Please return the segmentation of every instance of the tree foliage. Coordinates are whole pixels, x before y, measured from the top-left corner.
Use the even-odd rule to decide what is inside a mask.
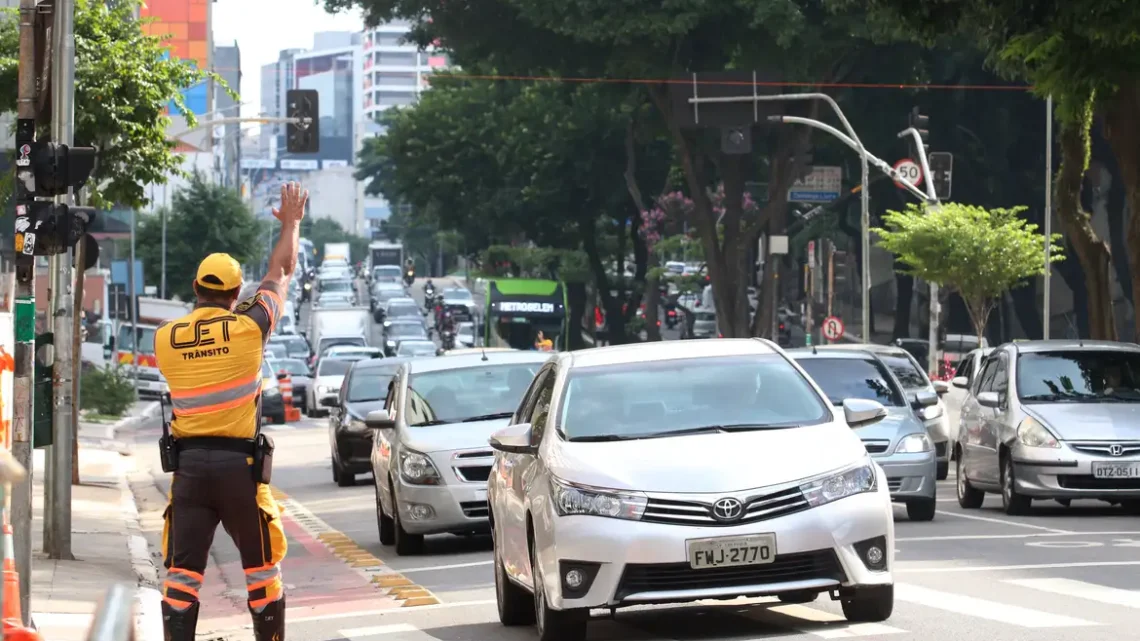
[[[207,181],[200,175],[194,175],[186,188],[175,192],[166,219],[166,278],[168,295],[176,295],[183,300],[193,300],[192,283],[199,263],[206,255],[216,252],[228,253],[245,266],[257,265],[268,251],[268,228],[255,218],[237,191]],[[139,216],[136,244],[137,257],[144,262],[144,274],[147,282],[157,284],[162,280],[162,212]]]
[[[100,207],[116,205],[138,209],[147,204],[146,185],[165,182],[170,174],[181,175],[182,158],[173,152],[174,144],[166,135],[171,120],[166,110],[170,104],[193,126],[196,121],[183,102],[181,90],[211,79],[226,87],[221,77],[169,56],[161,37],[144,34],[141,28],[145,21],[134,16],[142,0],[75,0],[75,145],[99,148],[98,162],[90,182],[90,203]],[[15,10],[9,10],[0,21],[0,104],[11,110],[16,105],[19,16]]]
[[[937,208],[911,204],[903,211],[889,211],[884,217],[884,227],[872,230],[879,236],[878,245],[895,254],[912,276],[949,288],[961,296],[967,307],[977,336],[981,339],[988,319],[998,298],[1010,289],[1020,286],[1029,278],[1041,275],[1045,272],[1044,247],[1045,239],[1036,226],[1019,217],[1023,207],[991,209],[947,202]],[[1059,234],[1053,234],[1051,262],[1063,260]]]

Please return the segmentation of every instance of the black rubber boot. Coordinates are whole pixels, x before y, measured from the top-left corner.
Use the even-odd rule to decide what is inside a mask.
[[[185,610],[177,610],[165,601],[162,604],[162,612],[165,641],[194,641],[200,606],[200,602],[196,602],[189,608]]]
[[[281,598],[267,605],[264,610],[258,613],[251,610],[254,632],[256,641],[285,641],[285,612],[286,602],[283,594]]]

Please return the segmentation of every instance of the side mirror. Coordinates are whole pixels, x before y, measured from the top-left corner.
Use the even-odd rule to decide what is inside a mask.
[[[977,396],[977,400],[980,406],[990,408],[999,408],[1001,404],[1001,398],[997,392],[988,391],[986,392],[980,392]]]
[[[959,376],[951,379],[951,385],[956,388],[963,389],[968,389],[969,385],[969,379],[964,376]]]
[[[869,426],[877,423],[887,416],[887,411],[885,407],[876,401],[864,399],[845,399],[843,404],[845,419],[850,428],[854,429]]]
[[[334,396],[325,396],[320,399],[319,404],[323,407],[331,408],[335,408],[339,407],[339,401],[338,397]]]
[[[924,408],[936,405],[939,399],[937,393],[933,392],[923,391],[914,394],[913,399],[912,406],[916,408]]]
[[[527,454],[534,453],[538,447],[531,445],[532,427],[530,423],[512,425],[496,432],[489,439],[490,446],[495,449],[506,453]]]
[[[934,381],[933,384],[934,390],[937,395],[943,395],[947,393],[950,389],[950,385],[945,381]]]
[[[368,428],[377,430],[392,429],[396,426],[393,418],[386,409],[374,410],[368,413],[365,419],[365,423]]]

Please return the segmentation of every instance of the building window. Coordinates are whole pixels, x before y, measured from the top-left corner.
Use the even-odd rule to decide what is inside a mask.
[[[415,65],[416,59],[416,54],[409,52],[382,52],[376,52],[376,65],[410,66]]]
[[[376,94],[376,104],[383,107],[409,105],[415,103],[415,92],[378,91]]]
[[[374,34],[374,44],[378,46],[399,46],[407,43],[403,42],[407,34],[395,33],[388,33],[378,32]]]
[[[376,75],[376,84],[381,85],[407,87],[416,87],[416,74],[413,72],[402,73],[392,72],[378,72]]]

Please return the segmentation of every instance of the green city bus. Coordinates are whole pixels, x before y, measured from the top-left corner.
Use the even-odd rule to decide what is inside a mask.
[[[528,350],[533,349],[538,332],[542,331],[546,338],[553,342],[555,351],[567,349],[568,331],[570,320],[565,285],[559,281],[530,279],[497,279],[487,281],[485,289],[485,309],[483,327],[485,346]]]

